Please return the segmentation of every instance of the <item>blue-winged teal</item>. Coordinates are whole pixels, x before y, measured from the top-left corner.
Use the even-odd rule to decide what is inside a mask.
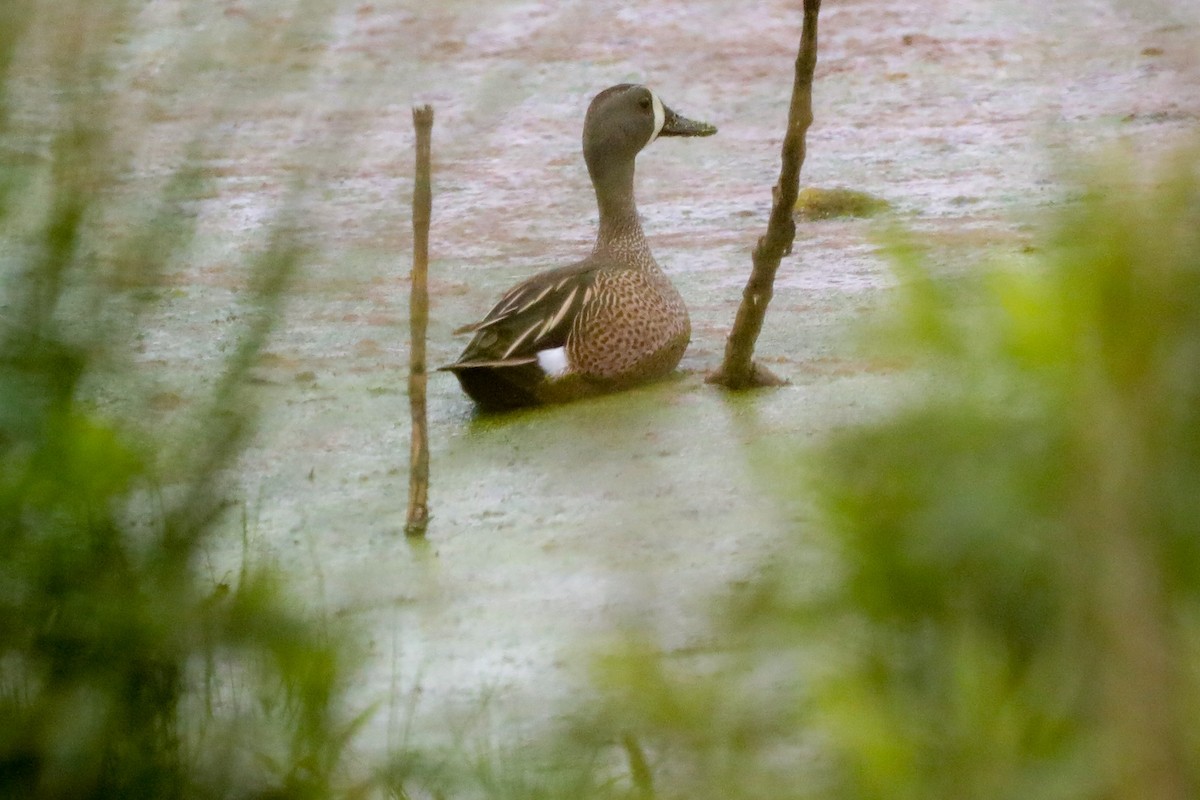
[[[684,118],[664,105],[653,92],[641,85],[621,84],[602,91],[591,102],[584,121],[583,152],[599,205],[599,232],[591,255],[578,263],[540,273],[510,289],[482,320],[454,331],[475,335],[455,364],[441,368],[455,373],[464,391],[484,409],[500,409],[562,401],[619,389],[665,375],[678,364],[690,340],[690,322],[682,298],[653,258],[639,220],[633,192],[635,156],[659,136],[707,136],[717,132],[714,126]]]

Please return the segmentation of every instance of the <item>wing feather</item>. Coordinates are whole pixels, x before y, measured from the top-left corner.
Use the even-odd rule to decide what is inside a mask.
[[[564,346],[576,316],[593,295],[592,288],[596,278],[596,268],[587,261],[578,264],[537,275],[507,291],[482,320],[459,329],[454,333],[473,333],[474,337],[455,365],[469,365],[487,362],[493,363],[533,357],[539,351]]]

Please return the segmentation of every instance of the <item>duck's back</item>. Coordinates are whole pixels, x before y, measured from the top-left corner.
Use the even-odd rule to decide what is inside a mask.
[[[537,352],[565,345],[571,325],[591,293],[598,273],[598,266],[591,258],[574,264],[540,273],[518,284],[507,291],[481,321],[454,330],[456,334],[475,333],[456,365],[487,361],[520,360],[536,356]]]

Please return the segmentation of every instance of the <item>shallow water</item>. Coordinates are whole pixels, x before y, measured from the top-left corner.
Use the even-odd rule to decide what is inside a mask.
[[[271,558],[295,574],[310,603],[369,632],[372,651],[355,699],[385,704],[365,736],[375,747],[395,736],[398,697],[421,695],[417,710],[438,726],[487,702],[496,724],[514,730],[550,719],[585,680],[588,647],[625,623],[648,627],[670,648],[708,647],[703,622],[710,597],[752,576],[786,531],[809,524],[795,476],[772,474],[762,453],[804,444],[899,402],[905,380],[848,350],[855,322],[884,301],[894,280],[877,250],[878,223],[853,220],[804,224],[780,274],[758,351],[791,385],[732,398],[702,383],[703,372],[716,366],[749,265],[749,251],[766,224],[799,29],[798,3],[660,2],[635,9],[618,2],[394,2],[343,4],[329,38],[316,33],[307,47],[316,78],[282,89],[270,107],[230,108],[198,95],[162,95],[150,78],[143,101],[157,109],[156,133],[140,162],[147,180],[164,172],[177,145],[211,112],[223,121],[209,135],[223,145],[212,195],[201,202],[198,246],[143,344],[142,360],[184,415],[203,395],[238,315],[241,257],[301,169],[316,169],[307,200],[319,257],[299,281],[259,372],[264,425],[239,465],[253,558]],[[849,0],[825,3],[805,184],[848,186],[887,198],[904,224],[930,237],[932,260],[946,273],[967,270],[980,258],[1015,254],[1030,241],[1032,224],[1063,195],[1057,158],[1133,136],[1139,148],[1156,149],[1197,128],[1198,14],[1162,6],[1157,14],[1116,10],[1108,3]],[[411,104],[435,105],[430,361],[449,363],[463,344],[450,329],[479,317],[515,280],[586,255],[597,217],[578,148],[582,114],[595,91],[621,81],[646,81],[677,111],[720,127],[711,139],[658,141],[639,159],[637,193],[651,247],[690,305],[695,333],[677,379],[616,397],[495,418],[477,418],[448,373],[430,377],[433,519],[425,545],[404,540],[409,415],[405,393],[412,153]],[[172,30],[201,25],[252,38],[277,26],[266,2],[200,7],[181,2],[148,6],[144,27],[154,35],[136,57],[150,76],[168,56]],[[211,556],[215,576],[234,571],[243,557],[239,526]],[[252,80],[242,66],[217,61],[202,66],[218,80]],[[779,492],[800,496],[796,507],[780,508]]]

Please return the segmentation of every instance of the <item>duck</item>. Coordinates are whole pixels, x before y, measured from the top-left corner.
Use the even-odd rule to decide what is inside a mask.
[[[465,393],[485,412],[564,402],[623,389],[666,376],[675,369],[690,342],[691,328],[686,303],[651,253],[637,211],[634,194],[635,159],[643,149],[661,137],[707,137],[718,131],[714,125],[685,118],[663,103],[657,94],[641,84],[619,84],[600,91],[591,101],[585,115],[582,138],[584,159],[595,193],[600,219],[594,246],[589,256],[575,263],[541,272],[510,288],[481,320],[456,329],[453,333],[473,335],[458,360],[439,369],[454,373]]]

